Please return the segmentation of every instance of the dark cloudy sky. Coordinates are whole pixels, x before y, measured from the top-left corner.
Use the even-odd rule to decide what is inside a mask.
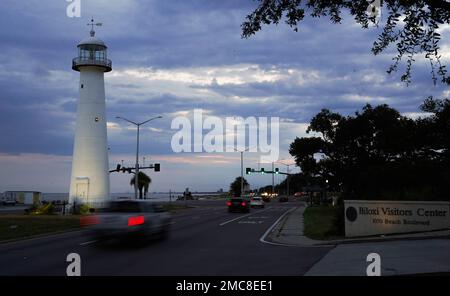
[[[68,192],[79,74],[71,70],[71,60],[76,54],[76,44],[88,35],[89,29],[86,25],[91,17],[105,24],[96,34],[109,45],[109,57],[113,62],[113,71],[106,75],[109,155],[111,167],[122,160],[130,166],[134,160],[135,132],[130,126],[114,118],[119,115],[138,121],[161,114],[163,119],[152,123],[143,130],[141,151],[147,162],[160,162],[163,170],[158,174],[152,173],[154,191],[179,190],[189,187],[195,191],[227,189],[229,184],[240,172],[239,153],[214,154],[198,153],[173,154],[169,144],[175,131],[170,128],[172,119],[181,114],[192,114],[194,108],[201,108],[214,116],[280,116],[280,158],[292,163],[286,150],[295,137],[305,135],[307,124],[313,115],[325,107],[344,114],[352,113],[367,103],[376,104],[387,103],[410,116],[418,116],[418,105],[428,96],[449,97],[449,90],[443,85],[432,85],[428,61],[420,57],[414,66],[413,83],[407,86],[398,79],[402,72],[389,76],[386,72],[394,53],[393,49],[380,56],[373,56],[369,50],[381,29],[373,28],[362,30],[348,15],[340,25],[333,25],[326,19],[306,19],[297,33],[282,25],[265,28],[254,37],[246,40],[240,38],[240,26],[244,18],[257,4],[251,0],[169,0],[165,1],[129,0],[82,0],[82,18],[67,18],[66,13],[67,2],[63,0],[1,0],[0,8],[0,190],[37,190],[45,192]],[[129,175],[115,174],[111,176],[112,192],[124,192],[133,190],[128,184]],[[443,40],[441,44],[443,60],[448,66],[450,59],[450,28],[441,29]],[[271,182],[270,177],[253,176],[248,179],[254,187]],[[258,154],[246,154],[245,166],[257,167]]]

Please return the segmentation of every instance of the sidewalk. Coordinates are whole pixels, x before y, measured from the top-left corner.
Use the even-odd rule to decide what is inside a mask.
[[[323,243],[322,241],[314,240],[304,236],[303,231],[303,213],[305,209],[304,204],[289,213],[272,229],[271,233],[267,236],[266,241],[278,244],[286,245],[299,246],[310,246],[319,245]]]
[[[305,206],[303,205],[288,213],[278,224],[277,224],[267,236],[266,241],[277,244],[293,246],[325,246],[345,244],[371,242],[379,242],[401,240],[418,240],[444,238],[450,238],[450,230],[434,231],[430,232],[416,233],[374,236],[355,238],[348,238],[337,240],[330,240],[322,241],[311,239],[303,235],[303,214],[305,210]]]
[[[312,240],[303,235],[303,215],[305,207],[301,206],[287,213],[270,232],[263,242],[280,245],[295,247],[316,247],[335,246],[304,275],[311,276],[366,276],[366,270],[368,266],[367,257],[369,253],[378,253],[381,259],[381,275],[399,275],[432,273],[441,274],[450,274],[450,230],[423,233],[405,234],[325,241]]]
[[[382,276],[397,275],[420,274],[450,274],[450,240],[446,239],[428,239],[430,240],[411,241],[413,240],[401,241],[390,241],[371,243],[365,243],[345,244],[339,245],[330,251],[305,274],[307,276],[366,276],[368,267],[371,262],[367,262],[367,256],[371,253],[377,253],[380,257],[380,268]]]

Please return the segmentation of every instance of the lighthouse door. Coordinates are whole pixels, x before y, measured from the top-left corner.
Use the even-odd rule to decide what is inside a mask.
[[[76,194],[77,198],[84,199],[86,199],[87,195],[87,193],[88,185],[84,183],[78,183],[76,189]]]
[[[76,199],[81,201],[88,202],[89,187],[89,183],[88,178],[76,178],[78,179],[76,183],[76,191],[75,196],[76,194]]]

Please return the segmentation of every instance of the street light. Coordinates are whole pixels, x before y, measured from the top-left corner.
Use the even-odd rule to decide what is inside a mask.
[[[243,153],[249,151],[250,147],[247,147],[247,148],[243,150],[239,150],[233,147],[234,151],[239,152],[240,152],[241,156],[241,197],[243,194],[244,189],[243,176]]]
[[[289,184],[290,170],[289,168],[291,164],[287,164],[281,161],[283,161],[286,159],[282,159],[277,162],[278,163],[284,165],[287,167],[286,184],[287,186],[286,193],[289,198]]]
[[[137,136],[136,155],[135,174],[135,199],[138,199],[138,185],[139,165],[139,140],[140,126],[145,124],[153,120],[162,118],[162,116],[160,116],[154,117],[142,122],[138,123],[135,122],[123,117],[117,116],[116,117],[117,119],[121,119],[126,121],[136,126],[137,126]]]

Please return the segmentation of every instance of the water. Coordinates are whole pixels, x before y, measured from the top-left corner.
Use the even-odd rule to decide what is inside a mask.
[[[41,197],[41,201],[50,201],[48,202],[59,200],[64,201],[64,200],[68,201],[69,193],[42,193]],[[167,192],[155,192],[153,193],[148,193],[147,198],[153,201],[157,201],[162,202],[166,201],[167,203],[170,199],[170,194]],[[200,192],[198,193],[192,193],[192,195],[196,197],[209,196],[218,196],[224,193],[210,192]],[[130,193],[111,193],[111,197],[114,199],[121,197],[134,198],[134,192]],[[172,192],[172,201],[177,200],[178,196],[182,196],[184,194],[181,192]]]

